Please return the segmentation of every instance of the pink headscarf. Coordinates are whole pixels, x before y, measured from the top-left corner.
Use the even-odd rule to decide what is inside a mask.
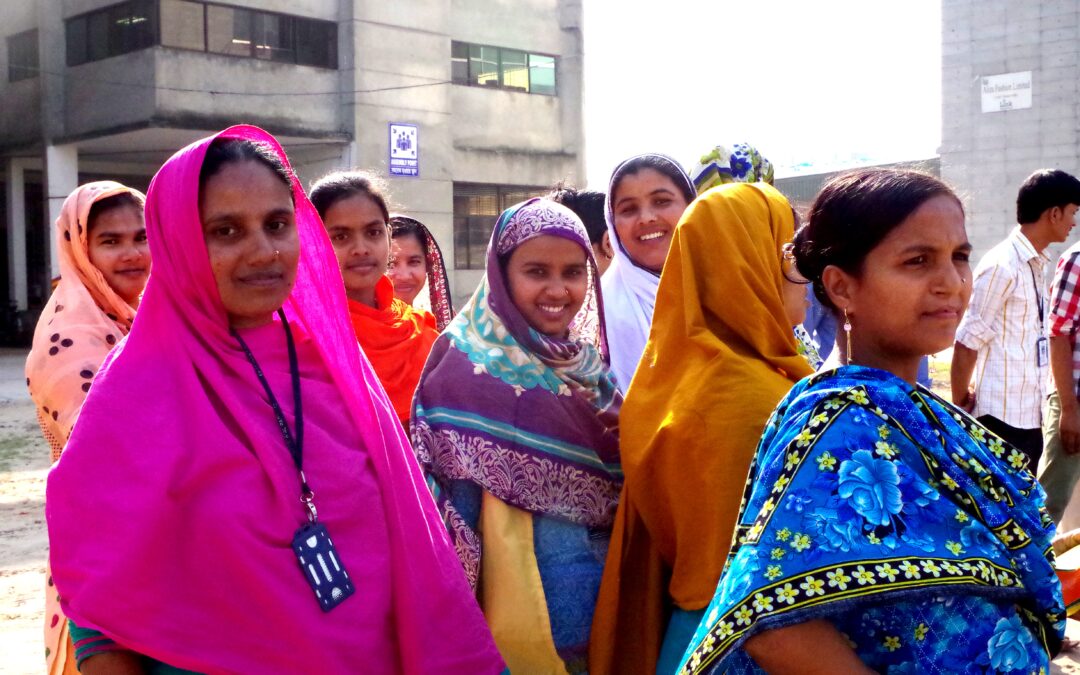
[[[283,560],[281,537],[290,540],[302,514],[297,477],[275,427],[249,422],[269,414],[264,395],[250,365],[231,336],[206,252],[198,210],[199,173],[212,136],[180,150],[162,167],[151,184],[145,216],[155,267],[131,332],[101,368],[65,454],[49,478],[47,504],[53,574],[67,613],[80,626],[97,628],[124,646],[178,667],[206,672],[288,672],[302,662],[310,673],[341,670],[340,645],[348,643],[355,626],[339,620],[365,603],[360,594],[323,615],[293,558]],[[362,358],[351,326],[337,260],[318,216],[295,177],[292,182],[301,252],[295,287],[283,308],[291,322],[312,338],[344,405],[341,424],[353,426],[364,443],[356,461],[369,460],[376,476],[390,542],[392,629],[401,670],[408,673],[491,673],[503,667],[404,434],[367,360]],[[216,136],[268,143],[284,161],[285,153],[270,134],[251,126],[236,126]],[[276,612],[253,614],[244,604],[250,597],[272,597]],[[365,662],[364,653],[349,654],[356,670],[383,671],[386,665]],[[190,644],[193,623],[205,643]],[[322,472],[323,487],[336,477]],[[232,636],[232,646],[217,637]]]
[[[42,431],[51,448],[53,462],[58,459],[71,431],[94,375],[110,350],[129,330],[136,311],[116,294],[89,257],[88,238],[88,217],[93,203],[119,194],[130,193],[143,202],[144,196],[136,190],[112,181],[99,181],[80,186],[66,198],[56,224],[57,249],[59,256],[60,280],[39,319],[26,365],[28,388],[36,405]]]

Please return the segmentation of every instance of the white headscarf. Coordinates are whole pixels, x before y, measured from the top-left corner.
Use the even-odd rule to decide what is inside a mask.
[[[654,157],[669,163],[681,178],[676,184],[689,204],[697,196],[692,181],[683,168],[674,160],[662,154],[648,153],[630,158],[621,163],[613,172],[605,203],[605,218],[610,239],[613,243],[614,259],[602,277],[601,283],[611,367],[619,390],[625,394],[647,343],[660,278],[659,274],[639,265],[631,259],[618,237],[614,224],[613,205],[613,182],[627,164],[645,157]]]

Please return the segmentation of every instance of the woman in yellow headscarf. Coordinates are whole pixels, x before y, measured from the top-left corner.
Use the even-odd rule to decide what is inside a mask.
[[[622,415],[621,450],[625,480],[594,621],[590,655],[590,673],[673,673],[716,587],[729,549],[747,472],[768,416],[794,383],[813,371],[798,352],[792,328],[793,303],[804,302],[805,294],[783,249],[793,238],[794,214],[787,200],[770,185],[735,183],[710,189],[689,206],[677,228],[661,279],[649,341],[627,393]]]

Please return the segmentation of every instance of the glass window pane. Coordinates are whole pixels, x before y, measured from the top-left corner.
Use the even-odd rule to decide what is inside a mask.
[[[107,9],[108,23],[108,52],[110,56],[127,53],[152,46],[154,41],[153,3],[141,0],[116,5]]]
[[[207,33],[208,51],[224,54],[240,56],[252,56],[252,12],[248,10],[212,5],[207,5]]]
[[[478,45],[470,45],[469,78],[470,82],[474,84],[499,86],[498,48]]]
[[[523,91],[529,91],[529,80],[528,61],[526,53],[514,50],[501,49],[502,84],[504,87],[516,89]]]
[[[204,51],[206,47],[204,31],[204,6],[200,3],[187,0],[161,0],[161,43],[165,46]]]
[[[331,22],[301,19],[295,19],[297,64],[337,69],[337,25]]]
[[[256,58],[291,63],[296,63],[296,54],[293,29],[293,19],[287,16],[261,13],[256,13],[254,17],[254,54]]]
[[[468,84],[469,80],[468,67],[469,69],[469,45],[466,43],[456,42],[452,42],[452,52],[451,56],[452,74],[452,81],[456,83]]]
[[[9,77],[10,82],[38,77],[39,62],[38,57],[38,38],[37,29],[10,36],[7,41]]]
[[[97,12],[87,16],[87,61],[95,61],[109,57],[109,18],[107,12]]]
[[[556,95],[555,57],[529,54],[529,77],[530,91],[539,94]]]
[[[68,66],[73,66],[82,64],[86,62],[88,58],[87,49],[87,21],[86,17],[77,17],[67,22],[66,27],[66,61]]]

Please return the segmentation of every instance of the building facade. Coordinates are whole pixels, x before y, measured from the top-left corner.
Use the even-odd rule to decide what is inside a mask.
[[[500,210],[559,181],[583,181],[582,70],[582,15],[581,0],[397,0],[36,0],[0,4],[0,24],[6,44],[0,53],[0,170],[5,272],[0,285],[10,305],[3,318],[6,336],[30,330],[57,271],[50,230],[65,196],[80,183],[108,177],[145,189],[159,165],[180,147],[230,125],[246,122],[266,128],[281,140],[305,186],[332,169],[356,167],[386,178],[393,207],[424,222],[435,234],[447,259],[454,296],[467,297],[482,275],[484,247]]]
[[[942,177],[961,192],[967,211],[968,232],[978,256],[1006,236],[1016,222],[1015,207],[1016,193],[1022,181],[1037,168],[1058,168],[1078,176],[1080,168],[1080,0],[942,0],[942,143],[940,151]],[[1058,244],[1048,251],[1053,260],[1063,247]],[[1075,231],[1068,245],[1080,235]]]

